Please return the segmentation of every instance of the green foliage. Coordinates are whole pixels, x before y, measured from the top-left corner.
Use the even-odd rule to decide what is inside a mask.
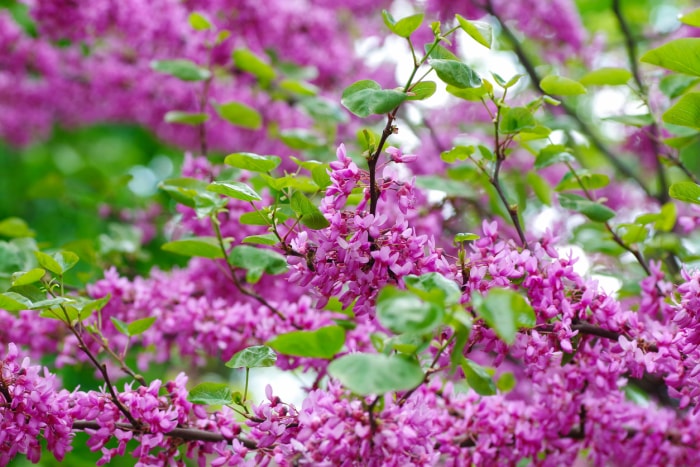
[[[500,338],[508,344],[513,344],[517,331],[522,328],[532,328],[535,324],[535,315],[532,308],[523,296],[512,290],[506,289],[490,289],[485,297],[476,293],[472,293],[471,302],[473,307],[478,316],[484,320],[489,327],[493,329]]]
[[[241,70],[249,73],[253,75],[262,83],[268,83],[276,77],[276,73],[273,67],[269,65],[266,61],[261,58],[248,49],[244,48],[239,48],[234,50],[232,55],[235,66]]]
[[[264,273],[275,275],[285,273],[288,268],[286,258],[276,251],[245,245],[238,245],[232,249],[228,257],[228,261],[232,266],[246,270],[246,281],[250,283],[254,283],[258,282]]]
[[[641,56],[640,61],[668,69],[676,72],[694,76],[700,76],[700,38],[682,38],[673,40],[647,52]]]
[[[421,26],[425,14],[417,14],[406,17],[396,21],[393,17],[387,10],[383,10],[382,15],[385,25],[395,34],[406,39]]]
[[[223,104],[213,104],[219,116],[233,125],[244,128],[254,130],[260,129],[262,126],[262,116],[256,109],[240,102],[231,101]]]
[[[700,204],[700,186],[692,182],[677,182],[672,184],[669,190],[669,195],[673,198],[682,201],[694,204]]]
[[[241,169],[257,172],[268,172],[276,168],[281,162],[281,158],[277,156],[263,156],[252,153],[245,153],[244,152],[227,155],[224,161],[227,165]]]
[[[671,124],[688,127],[700,130],[700,92],[692,92],[684,95],[671,107],[663,114],[662,118],[664,122]]]
[[[585,86],[593,86],[591,85],[599,86],[608,85],[613,86],[626,84],[632,77],[631,71],[621,68],[606,67],[586,73],[579,81],[579,83]]]
[[[322,229],[328,227],[330,223],[321,212],[304,194],[299,191],[293,193],[290,201],[290,205],[292,209],[299,217],[301,223],[310,228],[316,230]]]
[[[150,328],[156,322],[156,317],[148,317],[136,320],[130,323],[126,323],[115,317],[109,317],[117,330],[121,333],[129,337],[140,335]]]
[[[342,384],[353,392],[360,395],[370,395],[374,394],[381,395],[390,391],[408,390],[420,384],[424,378],[424,374],[420,366],[414,361],[398,356],[390,356],[379,354],[357,353],[343,356],[331,362],[327,369],[331,376],[338,379]]]
[[[249,186],[244,183],[233,180],[228,181],[217,181],[208,185],[206,189],[209,191],[223,195],[228,197],[245,201],[258,201],[262,200],[261,196]]]
[[[332,359],[343,347],[345,340],[345,330],[339,326],[328,326],[312,331],[295,331],[279,335],[268,341],[266,344],[281,354],[304,357],[327,359]]]
[[[468,359],[464,358],[461,365],[466,377],[467,382],[472,389],[479,394],[487,396],[496,394],[496,385],[491,376],[484,367]]]
[[[598,202],[591,201],[581,196],[574,194],[563,193],[558,196],[560,205],[564,208],[579,212],[595,222],[605,222],[611,219],[615,216],[615,211]]]
[[[176,123],[188,125],[200,125],[205,122],[209,120],[209,115],[205,113],[201,113],[178,111],[168,111],[164,117],[164,121],[168,123]]]
[[[429,64],[434,69],[441,80],[447,84],[461,89],[468,88],[476,88],[482,85],[482,81],[478,74],[465,64],[456,60],[446,59],[430,59]]]
[[[274,366],[277,356],[273,349],[267,346],[261,345],[246,348],[236,353],[225,365],[230,368],[243,368],[266,367]]]
[[[491,48],[493,40],[493,31],[491,26],[489,23],[481,21],[475,21],[469,20],[458,14],[455,16],[463,30],[478,43],[488,48]]]
[[[210,71],[199,66],[190,60],[184,59],[177,59],[173,60],[153,60],[150,65],[153,70],[173,76],[184,81],[201,81],[209,79],[212,76]]]
[[[395,90],[390,90],[382,89],[380,85],[376,82],[371,80],[362,80],[356,82],[344,90],[342,95],[341,104],[358,117],[365,118],[373,114],[384,114],[389,112],[396,108],[409,97],[405,93]]]
[[[443,308],[434,303],[424,301],[412,292],[401,290],[393,286],[387,286],[382,289],[378,296],[376,309],[377,317],[383,326],[398,334],[406,332],[425,333],[433,331],[442,321],[444,312]]]
[[[220,258],[224,258],[224,254],[218,242],[218,238],[212,237],[198,236],[200,237],[187,238],[168,242],[162,245],[162,250],[185,256],[192,257],[201,257],[215,259]]]
[[[196,404],[217,406],[218,405],[230,405],[233,401],[233,393],[230,387],[224,383],[205,382],[195,385],[189,392],[188,397],[188,401]]]
[[[566,96],[573,95],[585,94],[587,89],[579,82],[569,78],[555,75],[547,75],[540,82],[540,88],[545,92],[549,94]]]

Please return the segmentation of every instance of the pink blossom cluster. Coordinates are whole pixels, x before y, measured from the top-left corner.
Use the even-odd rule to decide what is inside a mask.
[[[324,306],[329,297],[337,296],[345,308],[354,302],[354,311],[356,315],[371,313],[374,299],[380,287],[389,283],[396,283],[405,275],[448,270],[449,266],[441,250],[436,248],[431,236],[418,234],[408,221],[416,215],[414,184],[410,181],[401,181],[389,175],[377,180],[378,206],[376,213],[369,212],[370,193],[368,172],[359,168],[346,153],[344,144],[337,151],[337,161],[331,162],[331,183],[321,204],[321,209],[331,226],[318,232],[303,232],[291,241],[292,247],[301,254],[314,259],[312,268],[306,262],[293,258],[288,259],[293,269],[290,280],[302,286],[310,286],[321,295],[320,306]],[[396,148],[388,149],[392,162],[411,162],[416,156],[404,155]],[[359,204],[350,210],[346,205],[349,197],[358,190],[361,196]]]

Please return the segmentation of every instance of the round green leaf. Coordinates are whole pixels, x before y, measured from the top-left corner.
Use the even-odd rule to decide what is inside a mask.
[[[496,394],[496,387],[490,374],[486,370],[485,368],[470,360],[465,358],[461,365],[469,385],[474,391],[481,395],[492,395]]]
[[[666,43],[659,47],[646,52],[640,59],[640,61],[665,68],[680,73],[696,76],[700,76],[700,38],[680,38]]]
[[[252,346],[238,352],[224,365],[230,368],[243,368],[266,367],[274,366],[277,356],[273,349],[267,346],[262,345],[260,346]]]
[[[447,84],[460,88],[476,88],[482,85],[482,81],[478,74],[465,64],[456,60],[442,59],[431,59],[429,62],[430,66],[434,69],[441,80]]]
[[[42,279],[46,272],[43,268],[35,268],[31,270],[26,272],[20,272],[13,274],[11,283],[12,287],[16,287],[31,284],[37,282]]]
[[[188,16],[188,21],[190,25],[194,30],[201,31],[211,29],[212,25],[210,21],[205,14],[197,12],[193,12]]]
[[[275,70],[266,62],[248,49],[244,48],[235,49],[232,55],[235,66],[240,69],[254,75],[259,81],[266,83],[271,81],[275,78],[276,74]]]
[[[458,14],[457,13],[456,17],[462,29],[478,43],[490,49],[492,44],[492,40],[493,34],[491,25],[489,23],[482,21],[475,21],[469,20]]]
[[[398,356],[389,356],[382,354],[373,354],[357,353],[344,356],[332,362],[328,368],[328,373],[353,392],[360,395],[382,394],[392,391],[408,390],[419,385],[423,380],[424,374],[419,364],[412,360],[408,360]]]
[[[329,222],[315,204],[314,204],[302,193],[298,191],[295,191],[292,196],[290,202],[290,206],[295,213],[300,216],[300,222],[313,230],[317,230],[325,228],[329,226]]]
[[[684,95],[662,115],[662,120],[667,123],[696,129],[700,129],[700,92],[692,92]]]
[[[548,75],[541,80],[540,85],[541,89],[548,94],[561,95],[575,95],[584,94],[587,92],[584,86],[577,81],[565,77],[554,75]]]
[[[207,186],[207,190],[216,193],[236,199],[247,201],[257,201],[262,200],[261,196],[250,187],[244,183],[232,180],[233,181],[217,181],[212,183]]]
[[[377,299],[376,309],[377,317],[381,324],[397,334],[408,332],[419,333],[427,333],[433,330],[441,323],[444,312],[442,308],[432,303],[423,301],[415,294],[409,291],[401,290],[393,286],[386,286],[381,290]]]
[[[249,283],[254,283],[258,281],[264,272],[273,275],[281,274],[287,271],[288,267],[286,258],[280,254],[272,250],[254,247],[247,245],[238,245],[233,248],[229,255],[228,260],[232,266],[248,270],[246,278]]]
[[[198,113],[179,111],[168,111],[164,117],[164,121],[168,123],[174,123],[190,125],[199,125],[209,120],[209,115],[204,113]]]
[[[440,305],[447,306],[459,303],[462,293],[457,283],[436,272],[431,272],[420,276],[410,275],[404,277],[404,282],[407,288],[425,300],[431,301]]]
[[[214,405],[227,405],[233,403],[233,394],[228,384],[222,383],[204,382],[197,385],[191,389],[187,398],[191,402],[195,404]]]
[[[252,153],[243,152],[227,155],[224,161],[226,165],[242,169],[257,172],[268,172],[276,168],[281,162],[281,158],[277,156],[265,156]]]
[[[475,311],[502,340],[508,344],[513,344],[517,331],[521,328],[532,328],[535,324],[535,315],[533,309],[521,295],[511,289],[490,289],[485,297],[475,292],[472,296],[472,304]]]
[[[603,68],[589,72],[578,81],[585,86],[596,85],[600,86],[605,85],[625,85],[632,77],[631,72],[623,68],[608,68]]]
[[[211,77],[211,72],[204,68],[200,67],[190,60],[182,59],[176,59],[174,60],[155,60],[150,63],[151,68],[156,71],[174,76],[184,81],[200,81],[208,79]]]
[[[414,94],[408,96],[407,100],[423,100],[428,98],[432,96],[436,91],[437,86],[435,82],[431,81],[422,81],[411,87],[409,93]]]
[[[11,237],[34,237],[36,234],[27,224],[23,219],[15,217],[9,217],[0,221],[0,236]]]
[[[700,204],[700,186],[692,182],[677,182],[672,184],[669,190],[669,195],[673,198],[678,200],[695,204]]]
[[[266,343],[281,354],[313,358],[330,359],[338,353],[343,347],[345,340],[345,330],[339,326],[327,326],[314,331],[295,331],[288,333],[279,335]]]
[[[165,243],[161,248],[166,251],[189,257],[202,257],[214,259],[220,258],[224,258],[224,254],[222,251],[217,238],[213,237],[196,237],[192,238],[182,239]]]
[[[262,124],[262,116],[257,110],[243,103],[233,101],[219,105],[215,104],[214,106],[220,117],[232,124],[243,128],[256,130],[261,128]]]
[[[354,114],[362,118],[365,118],[373,114],[384,114],[393,110],[401,104],[408,97],[405,93],[394,90],[383,90],[377,82],[370,80],[362,80],[353,84],[344,90],[342,95],[341,104]]]

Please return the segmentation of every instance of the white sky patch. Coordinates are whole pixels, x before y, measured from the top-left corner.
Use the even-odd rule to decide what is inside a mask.
[[[265,389],[268,384],[272,387],[274,395],[279,397],[283,402],[291,404],[300,409],[303,401],[306,397],[306,392],[302,387],[309,387],[313,384],[314,376],[309,373],[299,373],[292,371],[284,371],[276,367],[264,367],[250,369],[250,376],[248,392],[248,397],[253,403],[258,404],[265,399]]]

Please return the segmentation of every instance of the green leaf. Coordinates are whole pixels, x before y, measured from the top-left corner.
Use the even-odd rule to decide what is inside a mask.
[[[215,259],[224,258],[224,254],[218,242],[218,238],[202,236],[177,240],[165,243],[161,248],[162,250],[190,257],[201,257]]]
[[[680,38],[666,43],[659,47],[646,52],[640,59],[640,61],[671,70],[680,73],[696,76],[700,76],[700,38]]]
[[[141,334],[150,328],[156,321],[156,317],[145,317],[147,318],[138,319],[128,324],[127,329],[129,336],[136,336]]]
[[[312,149],[323,145],[324,143],[322,139],[312,131],[301,128],[297,128],[295,129],[291,129],[280,131],[278,136],[283,143],[292,149],[303,150]]]
[[[328,367],[328,373],[353,392],[360,395],[383,394],[387,392],[409,390],[419,385],[423,380],[424,374],[419,364],[412,360],[408,360],[394,355],[356,353],[354,354],[346,355],[330,363]]]
[[[232,124],[243,128],[255,130],[260,129],[262,125],[262,116],[256,109],[240,102],[231,101],[220,105],[214,104],[216,110],[220,117]]]
[[[489,93],[489,87],[486,85],[487,81],[483,81],[481,86],[472,88],[461,88],[450,85],[446,87],[447,92],[461,99],[468,100],[466,101],[480,102],[484,96]]]
[[[175,201],[188,207],[195,208],[197,197],[205,193],[207,183],[201,180],[192,178],[171,178],[163,181],[158,185],[160,189],[169,194]]]
[[[0,221],[0,236],[11,237],[9,238],[24,237],[34,237],[36,234],[27,224],[24,220],[16,217],[9,217]]]
[[[433,42],[425,44],[425,50],[427,55],[429,52],[429,57],[433,59],[440,59],[460,61],[458,57],[450,51],[444,47],[440,45],[435,46]]]
[[[212,28],[212,24],[205,14],[197,12],[193,12],[188,16],[188,21],[191,27],[195,30],[199,31],[208,30]]]
[[[236,353],[225,365],[226,367],[233,368],[244,368],[267,367],[274,366],[277,359],[277,355],[271,347],[260,345],[246,348]]]
[[[177,59],[173,60],[157,60],[151,61],[150,65],[153,70],[173,76],[185,81],[201,81],[209,79],[212,76],[210,71],[199,66],[190,60],[184,59]]]
[[[441,324],[444,312],[442,308],[432,303],[424,301],[412,292],[398,289],[394,286],[386,286],[380,292],[377,299],[376,308],[377,317],[382,325],[397,334],[408,332],[417,333],[429,333]]]
[[[212,183],[207,186],[207,190],[216,193],[236,199],[247,201],[257,201],[262,200],[261,196],[250,187],[244,183],[233,180],[228,181],[217,181]]]
[[[606,117],[601,120],[608,121],[612,121],[626,125],[630,126],[641,127],[647,126],[652,124],[654,120],[650,114],[634,114],[630,115],[626,115]]]
[[[559,202],[562,208],[569,209],[579,212],[595,222],[605,222],[611,219],[615,216],[615,211],[614,211],[598,202],[594,202],[575,194],[563,193],[558,196]]]
[[[266,343],[280,354],[312,358],[331,359],[342,349],[345,341],[345,330],[339,326],[328,326],[312,331],[295,331],[288,333],[279,335]]]
[[[198,113],[179,111],[168,111],[164,117],[164,121],[168,123],[176,123],[190,125],[199,125],[209,120],[209,115],[204,113]]]
[[[543,148],[537,155],[534,166],[537,170],[561,162],[573,162],[575,159],[571,153],[571,150],[564,145],[552,144]]]
[[[466,160],[473,154],[475,150],[474,146],[457,146],[447,151],[442,152],[440,157],[444,161],[451,164],[457,161],[462,161]]]
[[[110,319],[115,327],[117,331],[124,335],[129,336],[128,325],[127,323],[115,317],[110,317]]]
[[[695,27],[700,27],[700,8],[691,11],[683,15],[679,19],[679,21],[685,24]]]
[[[422,23],[424,17],[423,13],[413,15],[403,18],[398,21],[394,20],[391,14],[386,10],[382,10],[382,16],[385,24],[392,32],[401,37],[408,38],[413,32],[419,28]]]
[[[532,328],[535,324],[535,315],[532,308],[522,295],[508,289],[490,289],[485,297],[477,293],[472,293],[472,304],[475,311],[500,338],[508,344],[513,344],[517,331],[521,328]]]
[[[598,86],[609,85],[613,86],[626,84],[632,77],[631,72],[623,68],[615,68],[609,67],[592,71],[584,75],[579,81],[579,82],[585,86],[589,86],[594,85]]]
[[[358,117],[365,118],[373,114],[382,114],[389,113],[401,104],[408,97],[405,93],[395,90],[384,90],[377,82],[370,80],[360,80],[345,89],[342,95],[341,104]]]
[[[700,186],[692,182],[676,182],[671,185],[669,191],[669,195],[673,198],[678,200],[695,204],[700,204]]]
[[[263,83],[268,83],[274,79],[276,75],[275,70],[266,62],[248,49],[244,48],[241,48],[234,50],[232,55],[235,66],[239,69],[247,72],[255,76],[260,81]]]
[[[301,96],[316,96],[319,92],[319,88],[309,83],[304,81],[288,79],[284,79],[277,84],[282,89],[296,95]]]
[[[514,388],[516,384],[516,380],[514,374],[511,372],[506,372],[501,374],[496,383],[496,388],[503,393],[506,393],[510,391]]]
[[[423,100],[428,98],[432,96],[436,91],[437,86],[435,82],[431,81],[422,81],[417,83],[410,88],[407,100]]]
[[[12,292],[6,292],[1,294],[0,295],[0,308],[9,312],[15,312],[30,309],[33,303],[25,297],[19,294]]]
[[[287,271],[288,267],[286,258],[280,254],[272,250],[254,247],[247,245],[238,245],[233,248],[229,254],[228,261],[233,266],[247,270],[246,277],[247,282],[252,283],[258,282],[264,273],[275,275],[281,274]]]
[[[700,129],[700,92],[692,92],[684,95],[662,115],[662,120],[667,123],[696,129]]]
[[[480,235],[472,233],[459,233],[455,235],[454,240],[455,243],[459,243],[467,241],[472,241],[481,238]]]
[[[242,243],[249,244],[271,245],[276,245],[279,241],[276,235],[272,233],[261,235],[253,235],[246,237],[242,240]]]
[[[577,81],[568,78],[555,75],[548,75],[541,80],[540,85],[541,89],[548,94],[561,95],[577,95],[586,93],[585,87]]]
[[[678,74],[670,74],[663,77],[659,82],[659,89],[667,96],[672,99],[674,99],[682,95],[700,82],[700,78]]]
[[[31,270],[26,272],[20,272],[13,274],[11,283],[12,287],[17,287],[34,283],[39,281],[43,278],[46,273],[45,269],[39,268],[35,268]]]
[[[222,383],[204,382],[197,385],[191,389],[187,398],[189,402],[196,404],[213,405],[227,405],[233,403],[233,394],[228,384]]]
[[[325,218],[319,209],[302,193],[298,191],[295,191],[292,196],[290,202],[290,206],[295,213],[300,216],[300,222],[306,226],[314,230],[324,229],[330,225],[329,221]]]
[[[77,255],[69,251],[60,251],[52,255],[47,254],[36,250],[34,253],[41,267],[60,276],[74,267],[79,260]]]
[[[489,23],[481,21],[471,21],[458,14],[457,13],[456,17],[462,29],[473,39],[480,44],[490,49],[492,44],[493,31],[491,26]]]
[[[496,394],[496,387],[491,376],[484,367],[470,360],[465,358],[461,365],[466,377],[467,382],[472,389],[478,394],[487,396]]]
[[[482,81],[478,74],[465,64],[456,60],[440,59],[430,59],[429,64],[434,69],[441,80],[447,84],[460,88],[476,88],[482,85]]]
[[[587,190],[593,190],[602,188],[608,185],[610,181],[608,176],[604,174],[591,174],[582,170],[577,172],[578,174],[578,178],[571,172],[567,172],[559,183],[555,188],[555,191],[559,192],[571,190],[581,190],[582,188],[579,179],[583,186]]]
[[[642,242],[646,240],[649,234],[649,231],[646,226],[637,224],[629,223],[625,223],[617,225],[618,234],[622,239],[625,244],[629,245]]]
[[[230,166],[250,171],[259,172],[269,172],[276,168],[281,162],[281,158],[277,156],[266,156],[245,152],[238,153],[234,153],[226,156],[224,163]]]
[[[545,205],[550,206],[551,204],[552,189],[549,183],[542,177],[536,173],[529,170],[526,176],[526,180],[527,184],[531,187],[534,193],[540,201]]]
[[[302,99],[299,104],[313,119],[322,124],[327,124],[344,123],[348,121],[347,114],[343,111],[341,106],[334,101],[321,97],[315,97]]]
[[[432,272],[423,274],[419,276],[413,275],[408,275],[404,277],[404,283],[408,289],[423,299],[444,307],[457,304],[459,303],[462,295],[461,289],[455,282],[436,272]]]
[[[499,131],[504,134],[515,134],[525,130],[532,129],[537,126],[537,122],[531,111],[524,107],[505,107],[501,109],[501,114],[499,124]]]

